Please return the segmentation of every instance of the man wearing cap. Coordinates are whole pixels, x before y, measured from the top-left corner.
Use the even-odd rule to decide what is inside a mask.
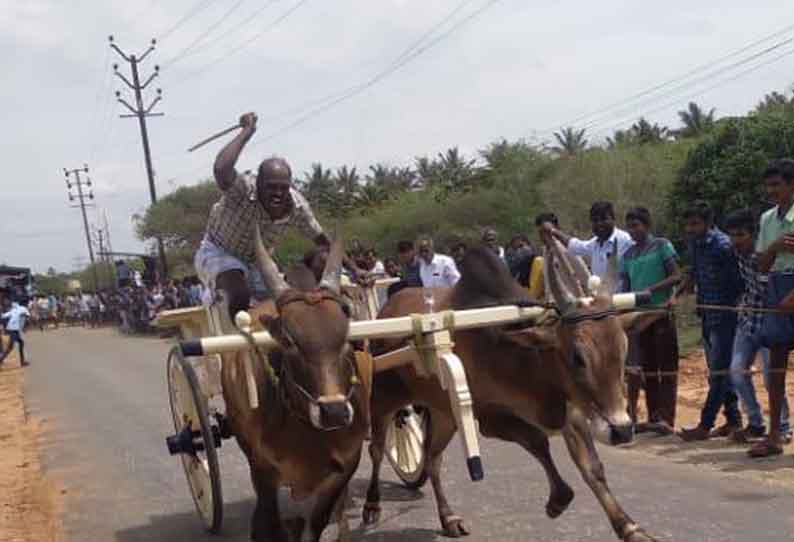
[[[194,261],[198,276],[207,288],[204,302],[218,289],[224,290],[228,298],[230,315],[249,308],[250,298],[263,299],[270,296],[255,265],[254,224],[258,223],[265,248],[272,252],[291,227],[295,228],[319,246],[328,247],[330,243],[306,200],[292,184],[292,173],[289,164],[282,158],[274,157],[266,159],[260,164],[255,177],[237,172],[235,166],[242,149],[256,131],[257,116],[251,112],[240,117],[241,132],[219,152],[214,164],[214,176],[223,195],[211,210],[206,231]],[[365,272],[346,262],[356,275],[364,276]]]

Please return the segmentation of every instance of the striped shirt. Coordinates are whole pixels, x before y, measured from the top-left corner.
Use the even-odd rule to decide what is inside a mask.
[[[322,234],[322,229],[305,198],[295,188],[291,188],[290,192],[294,207],[287,216],[281,219],[273,220],[258,200],[254,178],[240,174],[224,192],[222,197],[211,209],[206,231],[205,238],[227,253],[250,265],[255,262],[254,234],[253,226],[258,221],[264,244],[267,248],[274,248],[286,234],[290,227],[296,228],[308,238],[313,239]]]

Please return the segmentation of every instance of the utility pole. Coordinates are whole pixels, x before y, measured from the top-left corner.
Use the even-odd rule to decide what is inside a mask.
[[[80,172],[88,173],[88,166],[85,164],[83,168],[77,168],[70,170],[64,169],[69,198],[70,202],[78,201],[80,203],[70,206],[74,208],[81,208],[87,245],[91,264],[94,290],[98,289],[98,278],[89,228],[86,211],[87,206],[91,207],[94,204],[84,202],[86,199],[93,200],[94,198],[91,188],[92,185],[90,179],[84,181],[80,179]],[[74,195],[71,191],[73,187],[77,189],[77,195]],[[85,186],[88,190],[87,194],[82,191]],[[71,180],[71,175],[75,175],[75,180]]]
[[[121,114],[120,118],[137,118],[139,123],[150,193],[150,199],[152,204],[157,202],[153,168],[146,121],[147,117],[161,116],[165,113],[151,113],[152,109],[162,98],[162,91],[159,87],[156,91],[157,95],[148,107],[144,106],[141,92],[159,75],[159,66],[155,65],[153,73],[141,85],[138,66],[155,48],[156,40],[152,38],[150,47],[139,57],[134,54],[128,55],[119,48],[114,42],[113,36],[109,36],[110,45],[124,60],[130,64],[132,81],[128,79],[118,71],[118,64],[113,64],[114,73],[135,93],[135,108],[122,98],[120,90],[116,92],[117,100],[129,110],[131,114]],[[168,276],[168,267],[162,238],[157,236],[158,249],[164,278]]]
[[[103,229],[95,224],[93,227],[93,231],[96,237],[97,242],[99,249],[98,253],[103,271],[102,275],[107,274],[107,263],[105,239],[105,233]]]

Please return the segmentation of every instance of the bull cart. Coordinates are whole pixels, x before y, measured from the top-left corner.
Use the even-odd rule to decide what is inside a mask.
[[[250,333],[251,317],[245,312],[237,313],[235,326],[229,321],[227,307],[222,301],[211,306],[165,311],[154,320],[157,327],[179,327],[183,339],[170,351],[167,362],[169,396],[175,432],[166,439],[169,453],[180,456],[199,516],[210,533],[217,533],[221,527],[223,512],[222,487],[217,449],[230,435],[223,413],[221,377],[221,352],[249,352],[244,358],[249,406],[254,409],[259,405],[253,370],[254,356],[250,355],[251,338],[258,348],[269,349],[277,344],[266,331]],[[350,323],[350,341],[409,338],[409,345],[373,358],[372,369],[378,372],[412,364],[417,374],[427,378],[436,377],[449,395],[471,479],[476,481],[484,478],[471,397],[462,363],[452,350],[451,333],[456,330],[502,325],[538,319],[548,311],[543,307],[521,307],[510,305],[479,309],[433,312],[379,320],[369,317],[376,314],[379,307],[377,289],[389,285],[389,281],[382,281],[372,289],[364,289],[358,299],[359,307],[358,317],[368,317]],[[391,425],[387,440],[387,457],[398,476],[409,486],[417,487],[424,482],[424,442],[428,425],[427,412],[412,408],[397,414]],[[633,294],[627,294],[626,304],[634,304]]]

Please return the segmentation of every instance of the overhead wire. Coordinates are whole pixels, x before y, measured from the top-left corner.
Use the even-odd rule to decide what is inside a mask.
[[[177,85],[180,85],[201,75],[211,68],[249,46],[276,28],[292,14],[310,0],[299,0],[298,2],[260,31],[208,63],[194,71],[187,74],[183,77],[181,77]]]
[[[778,55],[764,61],[729,77],[725,78],[714,84],[699,90],[683,98],[679,98],[670,101],[658,107],[643,112],[640,116],[646,116],[668,108],[680,105],[684,101],[690,100],[722,86],[746,76],[766,66],[774,63],[794,54],[794,47]],[[616,122],[603,126],[598,130],[590,133],[592,135],[599,135],[613,128],[634,120],[639,117],[633,115]]]
[[[269,7],[277,1],[275,0],[268,0],[255,11],[243,19],[243,23],[232,27],[221,34],[206,42],[199,45],[187,54],[187,56],[193,56],[196,54],[206,50],[223,40],[233,33],[238,33],[243,29],[252,23]]]
[[[353,97],[373,86],[448,37],[457,30],[472,21],[501,0],[490,0],[482,6],[457,22],[445,31],[422,45],[417,46],[417,42],[425,41],[427,37],[449,20],[472,0],[466,0],[432,27],[430,32],[425,32],[422,37],[411,45],[399,55],[386,67],[364,82],[350,87],[340,93],[336,93],[336,97],[311,110],[300,117],[261,139],[251,146],[255,147],[275,138],[299,126],[312,118]],[[209,166],[203,165],[176,176],[177,178],[192,174]]]
[[[639,107],[653,103],[676,94],[680,91],[685,90],[744,65],[769,54],[774,51],[794,42],[794,37],[791,37],[759,51],[726,66],[721,67],[695,79],[675,87],[661,94],[642,101],[633,107]],[[600,120],[593,120],[581,127],[589,130],[594,125],[601,124]]]
[[[157,39],[164,40],[174,33],[177,30],[195,16],[206,8],[214,0],[199,0],[192,8],[175,23],[170,27],[159,35]]]
[[[652,86],[639,92],[617,101],[608,104],[593,111],[580,115],[565,122],[539,130],[540,133],[546,134],[567,126],[574,126],[584,120],[610,111],[619,107],[625,107],[630,103],[660,90],[668,86],[685,80],[707,69],[724,62],[749,50],[753,49],[759,45],[785,34],[794,29],[794,23],[780,30],[752,42],[732,52],[699,65],[673,78]]]
[[[236,0],[223,14],[218,21],[211,25],[204,31],[197,36],[192,42],[173,57],[167,60],[160,65],[164,68],[170,66],[182,59],[186,56],[190,54],[192,49],[226,21],[242,4],[246,0]]]
[[[348,92],[309,112],[283,127],[259,140],[254,146],[258,145],[275,138],[301,125],[312,118],[347,100],[352,98],[370,88],[445,39],[450,35],[476,18],[501,0],[491,0],[456,23],[447,30],[423,45],[415,48],[408,54],[401,55],[398,60],[363,83],[350,88]]]

